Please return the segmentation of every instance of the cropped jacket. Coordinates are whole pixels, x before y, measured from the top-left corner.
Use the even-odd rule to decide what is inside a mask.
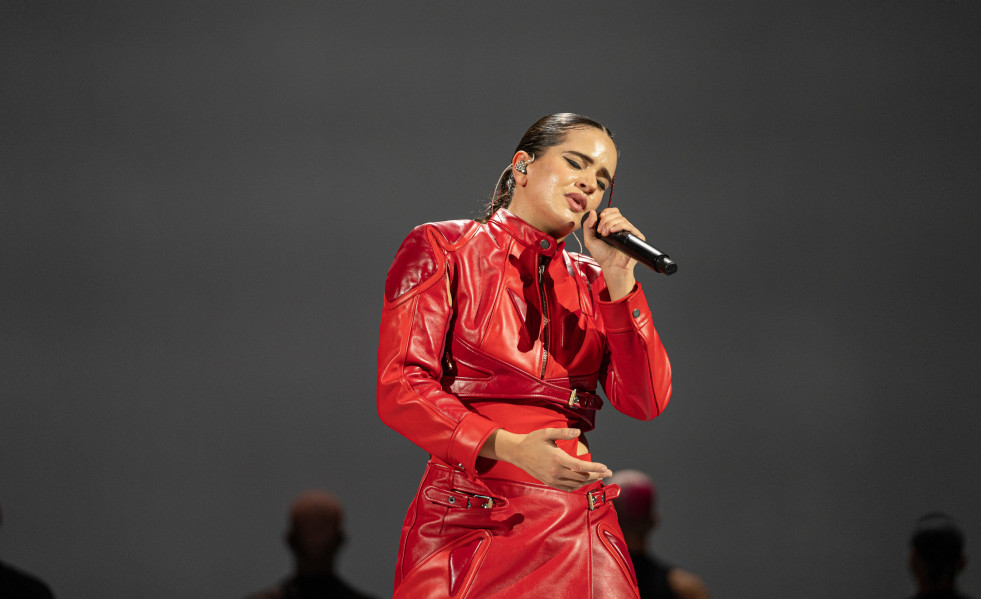
[[[591,430],[603,401],[596,393],[598,382],[615,409],[637,419],[649,420],[663,412],[671,394],[671,367],[639,283],[627,296],[611,302],[599,265],[589,257],[565,251],[564,244],[501,208],[486,223],[458,220],[416,226],[399,248],[387,276],[379,339],[377,378],[377,407],[382,421],[442,462],[471,478],[488,475],[534,481],[512,465],[477,457],[485,441],[498,427],[518,434],[549,427]],[[574,440],[558,446],[586,460]]]

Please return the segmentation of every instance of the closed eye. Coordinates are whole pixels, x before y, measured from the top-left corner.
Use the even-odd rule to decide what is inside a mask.
[[[567,156],[562,157],[568,162],[570,166],[577,170],[583,170],[584,166],[577,161]],[[577,152],[573,152],[575,155],[580,156],[589,164],[593,164],[593,160],[587,156]],[[597,179],[597,184],[601,191],[605,191],[608,188],[606,183]],[[605,167],[600,170],[599,176],[609,177]]]

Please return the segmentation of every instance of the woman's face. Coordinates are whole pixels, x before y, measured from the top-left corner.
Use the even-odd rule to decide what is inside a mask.
[[[570,130],[560,144],[548,148],[546,152],[527,165],[527,175],[522,175],[515,171],[516,186],[509,210],[530,224],[558,239],[563,238],[579,227],[583,215],[590,210],[597,209],[614,176],[617,162],[616,148],[612,139],[602,130],[591,127]],[[527,160],[527,156],[520,153],[514,158]]]

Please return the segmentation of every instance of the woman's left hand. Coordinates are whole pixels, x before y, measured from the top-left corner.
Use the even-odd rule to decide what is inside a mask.
[[[612,300],[620,299],[631,292],[635,286],[634,269],[637,261],[598,238],[617,231],[626,231],[645,241],[646,237],[622,215],[617,207],[605,208],[599,216],[593,210],[583,225],[584,243],[590,254],[600,265]]]

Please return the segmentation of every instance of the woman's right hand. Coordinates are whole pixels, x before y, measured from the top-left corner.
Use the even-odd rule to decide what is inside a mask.
[[[549,428],[537,430],[526,434],[518,434],[499,429],[494,432],[479,452],[482,457],[506,461],[518,467],[548,486],[565,491],[574,491],[595,481],[612,475],[612,471],[603,464],[584,461],[571,456],[557,446],[556,441],[576,439],[580,434],[579,429],[563,428]]]

